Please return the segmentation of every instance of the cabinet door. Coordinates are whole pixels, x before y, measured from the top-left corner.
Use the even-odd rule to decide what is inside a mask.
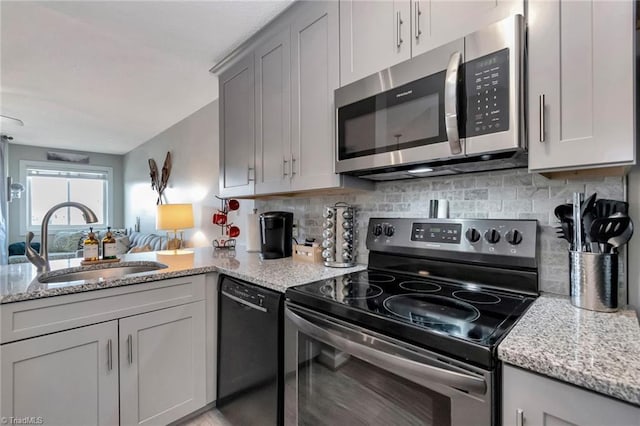
[[[254,163],[255,148],[254,127],[254,62],[253,55],[248,55],[222,74],[219,79],[219,85],[220,105],[219,110],[220,118],[220,196],[235,196],[252,195],[254,191],[255,168]]]
[[[502,425],[509,426],[626,426],[640,424],[640,408],[602,395],[516,368],[506,365],[503,369],[503,402]]]
[[[292,169],[292,189],[299,190],[335,187],[339,181],[339,176],[334,173],[335,161],[335,114],[333,93],[339,83],[338,2],[307,2],[295,17],[292,26]]]
[[[511,15],[516,14],[524,14],[524,0],[459,0],[453,1],[431,0],[412,0],[412,33],[410,38],[412,46],[412,56],[416,56],[434,48],[463,37]]]
[[[411,42],[410,38],[411,28],[411,13],[410,0],[378,1],[347,0],[339,2],[340,24],[340,82],[342,86],[401,62],[411,57]]]
[[[40,418],[44,424],[61,425],[118,425],[118,401],[117,320],[96,325],[88,326],[4,345],[0,347],[1,419],[12,417],[16,418],[33,417]]]
[[[287,191],[290,187],[291,159],[291,131],[290,110],[291,106],[290,85],[290,32],[288,27],[258,47],[255,52],[256,70],[256,175],[255,190],[256,194],[262,194]]]
[[[206,405],[205,324],[205,302],[201,301],[184,305],[134,316],[120,320],[120,394],[121,422],[125,425],[150,424],[168,424]]]
[[[539,171],[630,164],[635,163],[634,112],[634,25],[633,2],[573,1],[531,1],[529,5],[528,55],[529,61],[529,132],[529,166],[532,171]]]

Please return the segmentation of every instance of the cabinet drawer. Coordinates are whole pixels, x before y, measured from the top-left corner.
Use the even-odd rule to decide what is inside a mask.
[[[0,306],[0,343],[4,343],[128,316],[202,300],[205,298],[205,275],[196,275],[163,280],[68,295],[7,304]]]

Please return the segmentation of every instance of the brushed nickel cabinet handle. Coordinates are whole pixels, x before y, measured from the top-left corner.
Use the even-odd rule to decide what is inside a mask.
[[[295,170],[295,166],[296,160],[292,154],[291,159],[291,173],[290,178],[292,179],[295,174],[296,174]]]
[[[284,178],[289,175],[288,174],[286,170],[287,165],[288,161],[285,159],[283,159],[283,178]]]
[[[132,336],[130,333],[127,338],[127,343],[128,359],[128,363],[131,365],[133,362],[133,347]]]
[[[516,412],[516,426],[524,426],[524,413],[522,409],[517,409]]]
[[[248,182],[256,181],[255,180],[255,175],[254,178],[251,178],[251,171],[252,171],[256,170],[252,167],[248,166],[247,171],[247,178]]]
[[[545,113],[544,115],[545,109],[544,111],[545,105],[545,96],[546,95],[542,94],[539,97],[539,112],[540,116],[539,121],[539,133],[540,131],[539,140],[542,143],[546,142],[545,141]]]
[[[113,367],[113,363],[112,344],[112,339],[108,339],[107,346],[107,363],[108,371],[111,371]]]
[[[399,10],[396,14],[397,22],[397,35],[396,33],[397,39],[397,48],[400,48],[403,42],[401,34],[401,27],[403,23],[402,19],[401,18],[401,13]]]
[[[421,14],[420,3],[419,1],[415,1],[415,9],[414,13],[415,17],[415,37],[417,41],[422,33],[420,26],[420,18]]]

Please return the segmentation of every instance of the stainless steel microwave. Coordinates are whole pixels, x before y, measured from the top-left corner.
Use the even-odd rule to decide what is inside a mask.
[[[336,122],[337,126],[336,171],[375,180],[387,180],[519,167],[527,165],[524,119],[524,75],[523,68],[524,46],[524,17],[515,15],[479,31],[343,87],[335,90]]]

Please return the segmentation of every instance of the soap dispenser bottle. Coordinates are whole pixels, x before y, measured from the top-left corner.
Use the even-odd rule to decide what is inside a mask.
[[[111,227],[107,227],[107,232],[105,236],[102,241],[102,246],[103,260],[117,259],[116,252],[116,241],[111,232]]]
[[[90,231],[87,237],[83,243],[83,256],[85,261],[97,261],[99,258],[99,243],[95,236],[94,232],[92,227],[90,227]]]

